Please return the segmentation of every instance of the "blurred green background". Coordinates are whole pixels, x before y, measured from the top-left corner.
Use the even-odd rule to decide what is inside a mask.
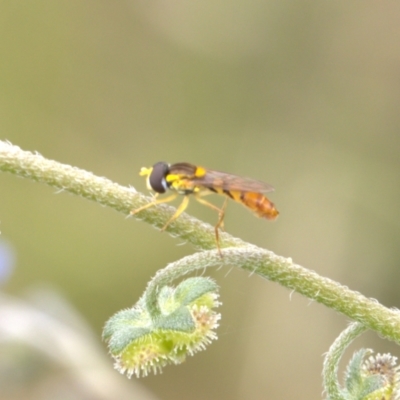
[[[144,180],[137,175],[140,168],[158,161],[184,161],[269,182],[277,191],[270,196],[282,214],[274,224],[256,218],[238,204],[229,203],[224,227],[229,233],[273,251],[393,307],[399,307],[400,215],[400,3],[393,1],[284,1],[280,0],[198,1],[14,1],[0,2],[0,136],[21,147],[146,192]],[[108,351],[100,339],[103,324],[115,312],[134,304],[157,269],[194,251],[192,247],[111,210],[33,182],[0,173],[0,203],[1,239],[11,245],[16,255],[15,271],[1,289],[19,298],[29,287],[46,284],[63,295],[89,325],[100,354]],[[188,399],[321,399],[322,355],[347,323],[347,318],[276,285],[234,269],[227,268],[208,272],[221,285],[222,317],[218,341],[179,367],[167,367],[162,375],[139,380],[116,377],[133,398]],[[72,371],[50,363],[42,374],[29,373],[17,382],[4,380],[0,400],[61,398],[98,399],[98,395],[77,390],[74,397],[67,397]],[[359,339],[353,348],[372,347],[378,352],[398,352],[398,348],[370,333]],[[187,212],[213,224],[217,220],[214,212],[192,202]],[[105,368],[111,376],[118,375],[108,357]],[[148,390],[154,397],[136,394],[139,386]],[[57,379],[49,392],[43,383]],[[22,361],[14,371],[26,368]]]

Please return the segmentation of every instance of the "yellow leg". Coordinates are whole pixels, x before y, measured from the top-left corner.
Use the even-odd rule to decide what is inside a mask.
[[[135,210],[132,210],[129,214],[134,215],[146,209],[154,206],[160,204],[172,201],[179,195],[176,193],[174,193],[174,194],[165,198],[161,199],[156,199],[157,195],[156,193],[155,198],[152,202],[151,202]]]
[[[223,229],[224,223],[223,218],[224,220],[225,211],[227,204],[227,202],[228,198],[226,198],[224,203],[221,209],[217,207],[213,204],[203,199],[199,196],[195,196],[196,200],[200,203],[211,208],[212,209],[218,212],[219,218],[216,225],[215,226],[214,231],[215,229],[216,242],[217,248],[220,255],[222,258],[222,253],[220,248],[219,235],[219,229]]]
[[[179,217],[182,212],[184,212],[187,207],[189,202],[189,198],[188,195],[185,195],[180,205],[177,209],[175,213],[167,222],[161,230],[162,231],[163,231],[167,228],[170,223]]]

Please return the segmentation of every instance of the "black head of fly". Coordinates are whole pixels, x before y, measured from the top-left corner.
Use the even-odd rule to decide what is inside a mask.
[[[159,162],[154,164],[148,177],[148,186],[154,191],[161,194],[166,192],[168,185],[166,179],[167,174],[168,176],[169,170],[169,165],[164,162]]]

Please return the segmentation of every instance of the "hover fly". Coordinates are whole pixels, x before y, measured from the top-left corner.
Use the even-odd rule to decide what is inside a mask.
[[[218,251],[220,252],[218,228],[223,227],[223,219],[228,198],[240,203],[251,210],[259,217],[274,220],[279,214],[274,205],[264,194],[275,190],[272,186],[263,182],[226,173],[215,171],[187,163],[168,164],[164,162],[158,162],[150,168],[142,168],[139,175],[146,177],[147,188],[156,192],[155,197],[153,201],[131,212],[131,214],[136,214],[143,210],[158,204],[172,201],[179,195],[184,195],[183,200],[173,216],[169,219],[162,229],[163,231],[173,221],[187,208],[189,201],[189,195],[193,194],[197,201],[218,212],[219,218],[215,228],[215,232]],[[201,197],[213,193],[227,196],[221,209]],[[158,195],[166,192],[168,190],[174,191],[172,195],[162,199],[156,199]]]

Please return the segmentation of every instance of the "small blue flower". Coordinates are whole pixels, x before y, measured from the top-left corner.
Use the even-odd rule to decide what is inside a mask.
[[[8,281],[14,269],[16,257],[14,249],[11,244],[5,241],[0,241],[0,285],[4,285],[4,283]]]

